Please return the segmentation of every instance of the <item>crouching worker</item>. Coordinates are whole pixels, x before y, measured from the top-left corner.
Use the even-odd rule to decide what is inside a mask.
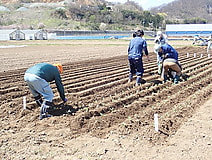
[[[178,61],[178,53],[171,45],[167,44],[162,45],[158,44],[157,43],[154,47],[155,50],[158,54],[162,62],[163,68],[162,75],[161,75],[165,83],[167,80],[167,76],[169,71],[173,71],[176,72],[176,73],[173,78],[174,78],[174,83],[177,84],[182,73],[181,74],[182,69]]]
[[[40,120],[49,116],[48,111],[52,110],[54,106],[53,102],[52,102],[54,95],[52,90],[48,82],[55,80],[56,86],[61,98],[65,103],[67,100],[65,97],[63,84],[62,83],[60,74],[64,71],[61,64],[56,64],[52,65],[47,63],[40,63],[31,67],[25,72],[24,79],[26,82],[37,104],[39,105],[40,109]],[[43,96],[44,100],[43,102],[41,95]]]

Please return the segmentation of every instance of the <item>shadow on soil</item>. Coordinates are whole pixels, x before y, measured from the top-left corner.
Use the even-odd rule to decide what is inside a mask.
[[[55,108],[47,112],[50,114],[54,116],[60,116],[66,114],[71,114],[72,116],[72,114],[77,112],[79,109],[80,108],[75,109],[70,105],[62,104],[58,104],[60,105],[56,105],[53,107]]]
[[[162,81],[157,79],[155,80],[150,81],[150,83],[154,83],[152,84],[154,85],[162,84],[164,82]],[[187,74],[182,74],[182,75],[179,81],[184,81],[182,80],[187,81],[187,79],[191,76],[185,75]],[[173,77],[169,75],[168,80],[174,81]],[[143,82],[142,84],[146,83],[147,82]]]
[[[182,74],[182,76],[181,76],[185,82],[186,80],[187,82],[187,79],[191,76],[185,75],[187,74]]]
[[[162,81],[160,80],[153,80],[150,82],[154,84],[153,85],[163,84],[162,83]]]

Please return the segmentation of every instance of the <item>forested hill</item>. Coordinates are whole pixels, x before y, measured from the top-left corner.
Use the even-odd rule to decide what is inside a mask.
[[[104,0],[1,0],[1,3],[19,3],[17,2],[24,3],[49,3],[64,2],[62,1],[67,2],[74,2],[84,4],[90,5],[92,4],[96,4],[100,2],[104,2]]]
[[[106,0],[0,0],[0,20],[0,28],[14,28],[17,26],[23,28],[37,28],[34,26],[40,26],[39,23],[42,23],[48,29],[54,29],[85,30],[134,30],[139,27],[142,27],[147,30],[153,30],[161,28],[164,29],[166,24],[180,23],[191,24],[212,23],[212,0],[176,0],[168,4],[153,8],[149,11],[146,11],[140,6],[132,0],[126,0],[124,4],[116,3],[115,4],[111,3]],[[60,2],[62,3],[55,3]]]
[[[204,19],[208,22],[206,23],[212,23],[212,0],[176,0],[166,5],[164,5],[151,9],[151,12],[154,13],[163,12],[167,14],[167,18],[165,19],[168,19],[172,21],[176,20],[177,21],[187,20],[188,21],[192,19],[195,21],[195,18],[198,22],[198,18],[203,19]]]

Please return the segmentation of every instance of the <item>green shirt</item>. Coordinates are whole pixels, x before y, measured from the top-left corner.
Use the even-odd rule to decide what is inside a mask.
[[[40,63],[38,64],[37,64],[29,68],[26,72],[27,73],[34,74],[43,79],[47,81],[47,82],[51,82],[51,81],[55,80],[55,81],[57,88],[58,91],[62,100],[64,101],[65,99],[64,88],[62,83],[60,74],[56,66],[46,63]]]

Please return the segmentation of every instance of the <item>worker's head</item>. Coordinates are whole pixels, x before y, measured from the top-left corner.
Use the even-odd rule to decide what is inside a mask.
[[[139,37],[144,35],[144,31],[142,30],[138,30],[136,33],[137,37],[138,35]]]
[[[155,44],[154,49],[155,54],[156,53],[161,52],[161,44]]]
[[[133,38],[137,37],[136,36],[136,32],[133,33]]]
[[[60,74],[63,72],[63,68],[61,64],[57,63],[58,64],[54,64],[52,65],[56,66]]]
[[[162,32],[160,31],[158,31],[157,34],[158,37],[161,37],[162,36]]]

